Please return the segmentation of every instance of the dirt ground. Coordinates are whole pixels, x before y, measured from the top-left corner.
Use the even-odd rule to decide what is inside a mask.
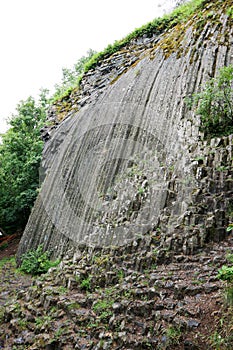
[[[2,260],[4,258],[8,258],[15,255],[17,251],[18,246],[20,239],[20,234],[14,234],[9,236],[3,237],[2,238],[0,242],[0,260]]]

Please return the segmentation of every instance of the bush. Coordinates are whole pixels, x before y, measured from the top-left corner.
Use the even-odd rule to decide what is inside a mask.
[[[62,71],[63,74],[61,83],[55,85],[55,92],[53,96],[53,100],[54,102],[61,99],[65,98],[65,97],[70,95],[70,94],[74,89],[75,88],[79,86],[84,70],[85,65],[92,59],[92,57],[96,55],[95,51],[91,49],[89,49],[86,56],[82,56],[71,69],[67,68],[63,68]]]
[[[50,255],[48,251],[44,252],[43,251],[42,246],[40,246],[35,250],[31,250],[24,254],[23,253],[22,259],[22,263],[20,269],[20,271],[33,275],[39,275],[45,273],[50,269],[48,268],[54,267],[58,265],[60,261],[59,260],[53,261],[52,262],[49,258],[49,254]]]
[[[204,134],[205,138],[209,139],[208,138],[220,136],[226,136],[233,133],[233,91],[232,87],[233,83],[233,66],[229,65],[228,67],[222,67],[219,71],[219,73],[216,78],[210,79],[204,86],[202,91],[198,93],[194,94],[189,102],[191,107],[194,106],[196,109],[196,114],[201,116],[201,122],[200,129]]]
[[[233,266],[229,267],[230,266],[223,265],[221,269],[218,271],[218,275],[217,277],[222,280],[231,283],[233,282]]]

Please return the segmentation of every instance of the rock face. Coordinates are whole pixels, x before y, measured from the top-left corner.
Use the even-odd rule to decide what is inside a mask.
[[[155,241],[160,252],[170,251],[191,254],[211,240],[217,241],[225,238],[226,227],[232,215],[232,163],[233,143],[232,136],[205,142],[199,131],[199,118],[185,105],[185,98],[200,89],[201,84],[217,74],[219,68],[233,63],[232,19],[226,13],[226,8],[217,1],[216,6],[209,4],[201,13],[207,19],[201,23],[195,14],[185,25],[179,25],[159,36],[134,40],[123,50],[105,59],[93,70],[88,72],[82,81],[81,90],[72,95],[70,113],[58,126],[50,139],[46,142],[41,169],[43,184],[20,244],[18,258],[26,251],[41,244],[55,256],[73,255],[76,249],[81,246],[95,247],[136,246],[139,239]],[[51,111],[50,118],[54,118],[55,111]]]

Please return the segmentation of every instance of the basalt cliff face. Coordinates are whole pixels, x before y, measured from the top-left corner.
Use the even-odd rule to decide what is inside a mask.
[[[61,257],[67,254],[71,256],[84,247],[106,249],[129,249],[147,245],[148,249],[156,249],[158,262],[170,258],[176,253],[192,254],[209,242],[225,239],[226,227],[232,218],[232,193],[233,136],[216,138],[207,142],[199,131],[200,119],[186,105],[185,98],[200,89],[201,85],[215,75],[222,66],[233,64],[233,29],[231,16],[227,13],[226,2],[214,1],[205,5],[200,13],[194,15],[185,23],[179,24],[159,35],[134,39],[118,52],[104,59],[93,69],[84,75],[79,89],[74,91],[63,104],[56,103],[50,111],[49,118],[57,124],[52,134],[44,129],[45,144],[41,169],[43,184],[21,241],[18,252],[18,258],[29,249],[36,248],[40,243],[55,256]]]

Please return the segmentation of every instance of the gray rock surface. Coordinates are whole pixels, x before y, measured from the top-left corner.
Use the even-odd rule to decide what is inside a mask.
[[[189,23],[182,29],[183,37],[175,51],[169,47],[168,40],[173,38],[176,28],[156,38],[152,38],[144,45],[140,42],[138,46],[133,43],[127,47],[129,54],[114,54],[96,67],[95,71],[84,76],[82,90],[78,104],[56,128],[51,138],[46,142],[41,169],[42,187],[22,239],[18,252],[19,260],[22,253],[41,244],[55,256],[74,255],[77,248],[82,245],[101,248],[119,246],[137,247],[140,240],[158,245],[158,261],[166,259],[169,251],[191,254],[211,240],[217,241],[226,237],[225,228],[229,221],[231,214],[227,210],[232,203],[232,157],[233,147],[232,136],[214,140],[209,144],[203,140],[199,130],[199,118],[185,105],[185,98],[200,89],[200,85],[216,74],[221,66],[233,64],[232,28],[230,19],[225,15],[219,14],[220,27],[213,21],[208,21],[197,35],[196,28]],[[110,72],[114,72],[113,76],[109,77]]]

